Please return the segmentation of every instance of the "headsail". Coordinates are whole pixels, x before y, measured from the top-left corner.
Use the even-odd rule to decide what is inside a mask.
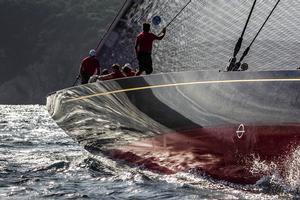
[[[253,1],[233,1],[219,0],[215,1],[201,0],[191,2],[172,24],[169,28],[165,40],[157,45],[155,53],[153,51],[154,67],[157,72],[163,72],[193,70],[215,70],[224,69],[228,64],[228,58],[232,56],[232,50],[241,34],[241,30],[247,19]],[[251,53],[244,59],[249,65],[249,70],[271,70],[296,69],[300,64],[300,40],[299,36],[300,30],[300,2],[296,0],[282,1],[251,48]],[[101,49],[101,61],[107,66],[115,62],[124,63],[131,61],[134,57],[134,40],[136,35],[140,30],[141,24],[146,21],[151,23],[152,17],[158,15],[163,19],[159,26],[153,26],[152,31],[158,33],[188,1],[172,1],[160,0],[154,1],[146,0],[142,1],[136,0],[132,0],[130,5],[124,12],[120,20],[108,37],[106,43]],[[267,1],[258,0],[247,29],[241,49],[245,50],[267,17],[274,6],[278,0]]]

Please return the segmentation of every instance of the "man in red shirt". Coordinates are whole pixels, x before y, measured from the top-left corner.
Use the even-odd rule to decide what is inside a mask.
[[[101,80],[108,80],[120,78],[126,77],[125,76],[120,69],[120,65],[118,64],[113,64],[112,67],[112,72],[109,74],[101,76],[100,77]]]
[[[93,48],[91,51],[90,49],[89,56],[85,58],[84,58],[81,64],[80,70],[81,84],[87,84],[91,76],[96,75],[96,74],[99,75],[101,71],[99,62],[96,57],[96,52]]]
[[[122,70],[123,74],[127,77],[135,76],[136,72],[132,70],[131,65],[128,63],[127,63],[123,66]]]
[[[162,40],[164,37],[166,32],[166,28],[163,29],[161,34],[158,36],[150,32],[150,24],[148,23],[144,23],[143,26],[143,32],[142,32],[137,36],[136,41],[135,49],[137,57],[139,64],[139,70],[136,75],[140,75],[141,74],[145,71],[147,75],[152,73],[153,71],[151,53],[152,53],[152,49],[153,41],[156,40]]]

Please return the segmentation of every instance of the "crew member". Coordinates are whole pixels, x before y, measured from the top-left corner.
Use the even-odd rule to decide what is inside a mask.
[[[81,84],[87,84],[91,76],[95,75],[99,75],[101,71],[99,62],[96,57],[96,51],[93,49],[92,48],[89,52],[89,56],[83,59],[83,60],[81,63],[80,70]]]
[[[127,63],[123,66],[122,70],[123,74],[127,77],[135,76],[136,72],[133,71],[130,64],[128,63]]]
[[[135,50],[137,57],[139,65],[139,69],[136,75],[142,74],[145,70],[146,74],[151,74],[153,71],[151,53],[152,53],[152,49],[153,41],[156,40],[162,40],[164,37],[166,32],[166,28],[163,29],[161,34],[158,36],[150,32],[150,24],[148,23],[144,23],[143,26],[143,32],[142,32],[137,36],[136,41]]]
[[[103,80],[107,80],[121,78],[125,77],[125,76],[120,69],[120,65],[118,64],[113,64],[112,67],[112,72],[110,74],[104,75],[100,77],[102,81]]]
[[[109,73],[108,69],[104,69],[104,71],[103,69],[101,75],[105,75],[109,74]]]

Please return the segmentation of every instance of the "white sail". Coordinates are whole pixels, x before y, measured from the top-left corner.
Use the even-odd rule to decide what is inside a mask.
[[[153,54],[155,73],[163,72],[195,70],[222,70],[228,65],[228,61],[232,56],[235,44],[240,36],[252,5],[253,1],[223,0],[216,0],[212,1],[204,0],[193,0],[168,28],[167,34],[163,41],[155,44],[155,49]],[[296,0],[291,0],[287,1],[281,1],[252,46],[249,53],[243,60],[249,64],[249,70],[280,70],[295,69],[300,66],[300,33],[300,2]],[[189,1],[144,0],[146,1],[132,1],[131,7],[127,8],[122,18],[111,33],[106,43],[101,50],[101,60],[108,66],[115,62],[124,63],[132,61],[137,66],[134,53],[134,42],[136,34],[141,30],[141,24],[144,22],[151,22],[152,16],[159,15],[162,19],[162,23],[158,26],[152,26],[152,31],[158,33],[177,13]],[[254,37],[278,0],[272,0],[268,1],[258,0],[255,7],[244,36],[243,44],[237,58],[239,59],[246,48],[251,42]]]

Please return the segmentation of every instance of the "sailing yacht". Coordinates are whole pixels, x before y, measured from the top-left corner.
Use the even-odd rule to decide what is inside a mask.
[[[169,174],[191,170],[200,172],[217,179],[243,184],[253,184],[264,174],[252,172],[253,162],[258,159],[267,163],[276,163],[279,168],[284,168],[285,158],[299,146],[300,138],[300,71],[295,69],[271,70],[266,69],[272,62],[262,62],[258,70],[253,70],[255,62],[251,62],[254,58],[252,52],[259,49],[255,45],[264,30],[270,28],[268,20],[273,20],[272,24],[276,23],[278,12],[283,12],[285,4],[274,1],[268,1],[267,5],[269,9],[265,16],[259,16],[260,21],[254,26],[253,18],[256,10],[263,1],[253,1],[251,6],[248,1],[241,3],[239,9],[246,13],[242,27],[242,34],[234,47],[235,42],[231,41],[231,52],[234,48],[234,53],[227,54],[226,63],[229,57],[235,58],[235,62],[227,63],[227,68],[220,65],[219,69],[205,70],[193,70],[159,73],[151,75],[117,79],[99,82],[67,88],[50,94],[47,98],[47,107],[51,116],[61,128],[87,150],[93,154],[106,156],[125,161],[130,165],[137,165],[161,173]],[[148,1],[126,1],[112,24],[110,29],[98,46],[99,57],[108,55],[124,41],[120,43],[122,32],[129,16],[135,17],[136,10],[141,11],[157,7],[155,3],[144,6]],[[216,18],[220,21],[226,19],[221,17],[224,13],[218,11],[219,7],[226,9],[234,6],[226,4],[227,1],[217,1],[215,6],[211,1],[187,2],[183,5],[185,9],[194,9],[197,5],[205,17],[215,10]],[[245,59],[251,65],[248,71],[233,70],[234,66]],[[215,53],[216,59],[202,62],[201,66],[207,64],[214,68],[213,60],[216,64],[224,57],[224,53]],[[176,19],[183,19],[191,13],[183,9],[177,9]],[[191,58],[197,57],[192,47],[187,53],[191,53]],[[264,61],[268,60],[267,56],[261,56],[259,60]],[[238,57],[239,50],[246,49],[242,55]],[[208,44],[205,48],[212,47],[209,41],[200,45]],[[166,61],[164,56],[158,62]],[[250,29],[250,24],[258,29]],[[287,37],[279,41],[289,41]],[[161,52],[156,53],[160,56],[165,55]],[[240,1],[233,4],[238,7]],[[166,67],[171,63],[164,62]],[[128,30],[134,27],[130,24]],[[210,31],[215,30],[212,25]],[[279,59],[271,56],[273,60]],[[274,61],[274,66],[279,64]],[[300,4],[294,1],[298,7]],[[246,40],[248,51],[245,45]]]

